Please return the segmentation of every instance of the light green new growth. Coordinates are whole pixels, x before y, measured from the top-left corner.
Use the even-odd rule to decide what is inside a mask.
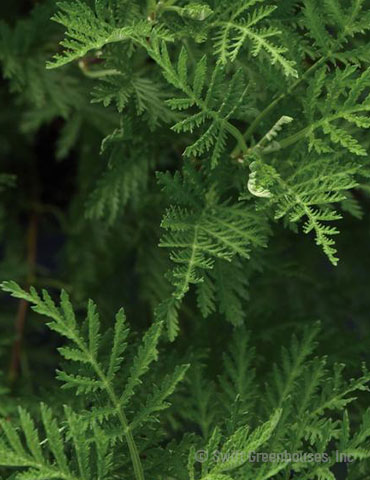
[[[283,56],[287,52],[287,48],[276,44],[270,40],[278,37],[281,32],[279,29],[272,26],[260,27],[260,23],[271,15],[277,7],[272,5],[266,5],[249,10],[256,4],[263,3],[263,0],[258,0],[238,1],[230,3],[230,6],[224,11],[220,11],[221,20],[215,23],[215,27],[219,30],[215,37],[215,45],[216,53],[219,57],[221,63],[226,63],[229,59],[233,62],[236,60],[241,49],[250,43],[252,46],[251,53],[254,57],[258,55],[262,52],[265,52],[273,65],[277,64],[283,71],[286,76],[298,77],[298,74],[294,67],[296,62],[287,59]]]
[[[323,157],[317,160],[309,159],[305,160],[298,169],[287,177],[280,175],[276,169],[260,160],[252,163],[251,167],[253,178],[253,191],[249,183],[249,191],[255,195],[268,198],[268,204],[274,207],[274,218],[278,219],[286,217],[289,221],[295,223],[304,219],[303,229],[304,233],[314,232],[317,245],[321,246],[324,252],[335,266],[338,261],[336,254],[335,243],[331,236],[340,233],[335,226],[330,226],[323,223],[340,220],[343,216],[332,208],[332,204],[346,200],[345,192],[357,186],[355,175],[361,167],[354,164],[343,164],[340,171]]]

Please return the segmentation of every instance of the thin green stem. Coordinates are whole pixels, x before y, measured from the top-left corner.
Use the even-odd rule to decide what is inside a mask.
[[[94,368],[104,384],[109,397],[111,401],[117,412],[118,417],[123,428],[126,441],[128,446],[136,480],[145,480],[144,472],[143,469],[136,444],[129,426],[129,423],[123,410],[123,409],[110,384],[109,381],[105,375],[101,370],[98,364],[92,359]]]
[[[233,137],[237,140],[237,144],[238,150],[244,154],[246,154],[248,150],[245,140],[242,134],[235,126],[228,122],[227,121],[226,128]]]
[[[155,0],[147,0],[147,17],[151,19],[154,17],[157,9],[157,1]]]
[[[51,312],[47,315],[57,323],[62,323],[65,328],[69,326],[68,331],[68,338],[72,340],[85,356],[94,371],[104,387],[110,401],[116,412],[123,429],[123,433],[127,443],[134,471],[135,480],[145,480],[144,472],[137,447],[131,431],[129,423],[121,404],[108,377],[104,372],[89,348],[81,338],[73,326],[71,327],[65,320],[61,313],[57,312]],[[20,297],[37,305],[42,304],[41,299],[36,300],[30,296],[26,297]]]
[[[189,287],[189,284],[191,279],[193,266],[195,261],[198,244],[198,239],[199,225],[195,225],[194,231],[193,242],[191,248],[191,255],[186,273],[183,279],[181,287],[176,290],[178,290],[176,294],[177,300],[181,300],[184,296]]]
[[[356,113],[364,111],[369,111],[370,109],[367,105],[363,106],[357,106],[357,104],[354,108],[350,108],[345,111],[341,111],[328,117],[324,118],[313,123],[305,127],[304,128],[279,142],[280,150],[288,147],[292,145],[302,139],[310,132],[312,132],[324,124],[329,123],[335,120],[339,119],[343,117],[345,113],[350,114]],[[265,153],[269,153],[267,150]]]
[[[180,14],[181,16],[182,9],[181,7],[175,6],[165,6],[165,10],[168,11],[172,11]]]
[[[310,125],[306,127],[279,142],[280,147],[279,150],[282,149],[287,148],[287,147],[292,145],[305,137],[310,131],[315,129],[318,125]]]
[[[84,75],[90,78],[101,78],[103,77],[115,75],[115,76],[119,75],[123,75],[122,73],[115,69],[110,69],[90,70],[88,66],[85,61],[81,60],[80,60],[78,64],[80,68]]]
[[[136,480],[145,480],[144,472],[143,469],[136,444],[129,426],[129,423],[122,407],[111,385],[109,380],[96,361],[85,344],[79,340],[79,338],[74,335],[74,340],[76,344],[85,354],[88,358],[91,365],[102,382],[104,386],[109,398],[117,413],[118,418],[123,428],[124,435],[127,443],[133,467]]]
[[[159,1],[156,6],[156,16],[160,16],[162,12],[170,11],[174,11],[177,12],[182,9],[179,7],[174,6],[174,4],[178,1],[176,0],[159,0]]]
[[[266,107],[256,118],[251,124],[242,136],[246,140],[250,139],[255,130],[260,123],[281,101],[289,95],[314,71],[327,60],[328,56],[325,56],[312,65],[300,78],[289,87],[287,91],[281,94]],[[236,157],[242,152],[238,144],[232,152],[232,157]]]

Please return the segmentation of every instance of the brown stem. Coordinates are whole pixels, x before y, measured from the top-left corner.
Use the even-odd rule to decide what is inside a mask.
[[[9,374],[9,379],[11,383],[14,383],[18,377],[21,357],[22,346],[26,321],[26,317],[28,309],[28,302],[22,299],[19,303],[17,314],[15,321],[15,339],[13,344]],[[27,232],[27,267],[28,269],[26,281],[26,288],[30,287],[34,281],[35,277],[35,271],[37,251],[38,223],[38,217],[36,212],[31,212]]]

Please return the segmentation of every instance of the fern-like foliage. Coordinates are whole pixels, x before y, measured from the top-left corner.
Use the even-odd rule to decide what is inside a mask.
[[[148,118],[148,122],[153,129],[161,122],[169,123],[171,121],[176,120],[176,115],[166,106],[165,101],[168,97],[164,91],[161,84],[148,77],[140,77],[132,74],[128,77],[123,74],[109,76],[101,79],[101,83],[97,86],[93,92],[93,102],[101,102],[106,107],[114,102],[118,112],[121,112],[133,102],[138,117],[143,116]]]
[[[240,50],[250,43],[251,47],[251,55],[255,57],[263,52],[267,55],[273,65],[278,65],[283,71],[286,76],[291,76],[296,77],[298,74],[294,67],[294,61],[288,59],[283,55],[287,53],[287,48],[281,45],[276,44],[273,40],[277,38],[282,31],[272,25],[264,26],[263,21],[271,15],[277,7],[273,5],[263,5],[256,8],[257,3],[264,3],[264,0],[249,0],[247,1],[236,1],[219,11],[221,19],[213,25],[218,31],[215,37],[215,54],[218,55],[221,63],[225,63],[229,60],[233,62],[237,59]]]
[[[206,371],[206,365],[202,353],[193,353],[190,357],[190,362],[191,366],[185,380],[183,391],[179,393],[180,402],[180,407],[178,411],[179,416],[184,420],[198,426],[203,439],[207,440],[213,431],[219,412],[218,406],[214,395],[215,385],[213,381],[207,378]]]
[[[85,2],[78,0],[75,2],[58,2],[59,11],[52,17],[54,21],[66,27],[67,31],[67,37],[60,43],[64,50],[62,54],[56,54],[52,61],[48,62],[47,68],[57,68],[84,56],[91,50],[97,50],[108,44],[123,41],[131,41],[141,37],[149,36],[152,26],[146,21],[138,22],[134,25],[120,28],[115,27],[113,11],[108,7],[106,9],[100,1],[96,1],[94,10],[89,7]]]
[[[329,0],[321,3],[317,0],[305,0],[304,5],[302,24],[306,29],[305,34],[313,40],[315,48],[307,47],[307,53],[314,58],[320,55],[335,62],[352,63],[366,62],[368,58],[364,45],[359,44],[353,40],[357,37],[366,33],[369,29],[369,12],[366,8],[366,3],[362,0],[354,0],[349,2]]]
[[[189,478],[233,480],[243,478],[251,479],[286,478],[297,475],[307,479],[334,479],[332,467],[339,462],[338,455],[351,456],[352,462],[349,466],[348,478],[359,479],[369,457],[370,428],[368,411],[365,411],[357,431],[352,433],[347,411],[358,395],[369,392],[370,375],[366,367],[358,378],[346,381],[343,376],[344,366],[339,364],[329,365],[327,358],[314,356],[320,331],[319,324],[307,327],[299,337],[293,337],[290,347],[282,349],[282,361],[275,365],[269,375],[259,381],[261,373],[257,365],[258,376],[254,378],[254,369],[256,365],[255,352],[249,348],[248,339],[243,329],[236,329],[228,354],[224,356],[223,373],[216,382],[207,384],[203,381],[203,388],[197,388],[196,375],[201,376],[205,368],[195,363],[199,373],[193,373],[193,382],[188,391],[193,397],[181,396],[185,411],[192,412],[192,402],[205,406],[204,412],[215,411],[224,418],[223,425],[208,415],[208,436],[190,450],[188,465]],[[300,458],[289,457],[289,452],[303,453]],[[262,451],[267,453],[258,459],[257,452]]]
[[[213,259],[218,258],[229,261],[236,255],[248,259],[250,246],[263,246],[263,238],[255,223],[255,216],[242,205],[236,207],[226,204],[217,205],[210,203],[198,217],[194,219],[194,214],[185,210],[172,208],[163,219],[162,227],[170,232],[161,239],[161,246],[172,249],[171,259],[180,266],[173,273],[173,281],[176,288],[176,297],[181,299],[188,289],[190,284],[200,282],[202,277],[196,272],[213,268]],[[180,237],[178,232],[182,232]]]
[[[186,97],[176,97],[165,102],[173,109],[181,111],[196,107],[197,113],[188,115],[185,119],[178,122],[171,128],[178,133],[187,133],[202,128],[201,133],[194,143],[186,147],[184,155],[188,157],[200,156],[211,151],[211,165],[216,166],[225,149],[227,136],[234,136],[243,151],[246,147],[243,138],[238,129],[231,123],[231,119],[235,116],[238,109],[243,103],[248,90],[242,71],[238,70],[229,81],[225,93],[225,73],[223,68],[220,64],[214,68],[209,83],[206,87],[208,69],[206,56],[200,59],[191,79],[188,69],[188,55],[185,47],[181,50],[176,65],[171,60],[165,42],[161,42],[154,38],[149,53],[161,68],[163,74],[169,83],[182,92]]]
[[[9,79],[11,91],[19,95],[22,102],[38,109],[44,108],[44,117],[47,116],[49,121],[55,114],[66,117],[73,107],[81,104],[83,95],[78,86],[76,80],[68,71],[60,75],[55,72],[46,72],[44,63],[50,52],[50,37],[56,34],[49,21],[52,8],[51,2],[37,6],[30,17],[18,22],[13,28],[4,22],[0,22],[0,60],[4,78]],[[65,88],[70,92],[68,96],[65,95]]]
[[[71,389],[78,395],[85,396],[88,400],[92,395],[95,400],[94,405],[80,417],[67,410],[66,413],[72,437],[76,443],[75,447],[78,465],[81,472],[80,478],[88,478],[89,460],[89,445],[86,441],[86,431],[96,424],[103,430],[112,434],[110,420],[121,426],[114,438],[125,439],[135,475],[138,480],[145,478],[139,456],[139,451],[132,432],[155,418],[156,414],[168,406],[166,399],[174,390],[176,385],[184,376],[187,366],[179,367],[156,388],[142,407],[133,418],[129,418],[125,413],[142,382],[142,378],[148,371],[150,366],[158,357],[158,343],[162,327],[160,323],[153,324],[144,336],[143,340],[127,371],[125,386],[122,387],[121,369],[127,344],[128,330],[124,313],[122,309],[117,313],[114,330],[103,336],[100,326],[100,321],[95,304],[89,301],[85,324],[79,324],[66,292],[62,292],[60,306],[58,308],[45,290],[41,297],[32,287],[29,293],[24,291],[14,282],[5,282],[1,285],[3,290],[11,293],[14,297],[23,299],[31,303],[35,311],[50,318],[49,328],[69,340],[70,344],[58,349],[64,358],[78,367],[70,372],[58,371],[58,379],[63,382],[63,388]],[[49,464],[42,459],[41,449],[36,449],[37,438],[30,420],[25,414],[21,414],[22,425],[29,443],[30,455],[21,450],[19,441],[13,439],[13,430],[9,430],[8,437],[10,444],[7,451],[14,449],[14,458],[6,456],[4,465],[27,467],[31,468],[30,479],[33,472],[38,470],[39,475],[50,475],[52,470],[46,470]],[[110,352],[108,356],[100,349],[104,336],[104,343],[110,342]],[[49,442],[61,443],[60,437],[50,437]],[[13,458],[11,465],[6,463],[8,458]],[[63,458],[59,446],[58,457]],[[60,472],[58,478],[66,478]],[[56,435],[55,425],[52,434]],[[107,452],[106,442],[103,451]],[[40,461],[35,463],[35,457]]]
[[[69,0],[40,0],[28,15],[24,3],[15,1],[0,6],[0,62],[4,80],[0,86],[0,149],[2,165],[0,179],[1,277],[20,281],[2,283],[3,290],[19,300],[16,313],[10,300],[0,314],[1,362],[5,367],[0,374],[0,477],[9,480],[334,480],[338,451],[356,460],[346,466],[346,480],[367,480],[370,463],[369,371],[359,362],[368,357],[367,234],[370,171],[367,162],[370,101],[369,6],[365,0]],[[313,237],[333,266],[339,262],[334,240],[343,211],[352,216],[342,227],[340,249],[348,260],[338,269],[322,267],[315,247],[298,235],[300,230]],[[249,455],[285,452],[324,456],[325,461],[288,459],[252,461]],[[324,321],[323,356],[315,349],[321,330],[311,320],[318,315]],[[30,284],[63,289],[59,302],[45,290],[38,293]],[[121,303],[137,325],[137,333],[130,333],[123,310],[112,316]],[[38,313],[47,317],[51,333],[35,321]],[[55,367],[61,388],[49,388]],[[280,350],[291,330],[296,332],[290,345]],[[341,362],[345,357],[350,370],[348,376]],[[10,190],[17,175],[17,195]],[[58,349],[62,357],[60,363],[53,352]]]
[[[162,221],[162,226],[167,232],[160,241],[160,246],[171,249],[171,259],[176,266],[169,276],[174,289],[172,302],[177,302],[181,301],[189,289],[191,284],[200,284],[204,282],[206,273],[214,268],[215,260],[231,262],[235,257],[248,259],[252,248],[265,246],[267,228],[259,222],[255,212],[242,204],[231,204],[227,202],[220,202],[217,192],[211,185],[208,191],[204,190],[200,174],[190,167],[185,169],[183,179],[179,173],[172,177],[169,173],[159,175],[159,181],[167,195],[177,205],[169,207]],[[202,309],[206,314],[213,307],[209,305],[211,298],[209,290],[209,283],[206,279],[203,291],[199,291],[199,299]],[[228,310],[228,299],[221,297],[228,290],[220,290],[220,310]],[[170,337],[173,338],[177,330],[177,321],[169,321]],[[228,318],[234,323],[240,323],[240,317],[229,314]],[[222,267],[218,267],[216,274],[222,275]],[[169,303],[172,307],[177,303]],[[224,275],[225,283],[228,277]],[[233,296],[229,288],[229,295]]]
[[[20,479],[45,478],[66,479],[109,478],[113,468],[112,460],[113,456],[109,446],[109,441],[97,424],[89,431],[87,422],[69,408],[65,406],[65,420],[61,426],[55,418],[51,409],[42,403],[41,408],[42,428],[36,428],[35,422],[26,410],[19,408],[19,429],[6,420],[1,420],[1,427],[3,434],[0,440],[1,467],[23,468],[23,472],[15,476]]]
[[[100,176],[94,189],[88,198],[86,212],[87,217],[93,219],[102,219],[108,225],[112,225],[129,201],[137,203],[141,193],[145,191],[148,183],[150,164],[147,157],[151,154],[139,144],[137,144],[137,157],[134,162],[131,158],[124,158],[130,155],[128,150],[124,148],[124,142],[132,140],[128,129],[126,133],[126,125],[124,128],[118,129],[105,139],[102,146],[102,154],[108,157],[108,167],[102,175]]]
[[[2,289],[31,303],[35,311],[50,318],[49,327],[69,341],[59,349],[67,368],[57,373],[65,388],[74,390],[80,398],[78,410],[68,406],[58,415],[43,403],[40,408],[40,418],[34,418],[23,408],[19,408],[19,415],[0,420],[0,467],[13,470],[13,479],[51,478],[67,480],[108,479],[120,474],[123,479],[134,479],[226,480],[284,478],[297,475],[314,480],[333,479],[332,468],[338,461],[338,455],[350,455],[353,462],[349,466],[349,479],[359,480],[368,466],[370,434],[370,413],[366,409],[354,432],[351,428],[350,413],[352,405],[359,395],[369,395],[370,374],[364,366],[362,373],[349,381],[344,378],[342,364],[330,364],[328,358],[315,356],[320,327],[318,323],[306,327],[301,335],[293,337],[290,348],[283,348],[281,361],[266,374],[266,362],[261,363],[250,344],[249,336],[243,328],[236,329],[222,365],[218,365],[221,374],[213,379],[207,379],[203,355],[190,355],[191,367],[187,381],[187,388],[175,394],[174,401],[179,403],[177,410],[179,417],[200,427],[201,435],[194,432],[179,441],[163,439],[152,448],[153,433],[147,421],[156,419],[157,413],[168,406],[167,400],[186,373],[187,365],[177,368],[142,397],[145,401],[137,407],[132,401],[138,394],[144,374],[151,375],[152,364],[157,358],[157,349],[161,325],[155,323],[145,334],[141,345],[127,368],[123,368],[123,358],[129,351],[128,332],[123,311],[118,312],[113,331],[102,332],[95,305],[89,301],[86,321],[80,325],[66,293],[62,292],[60,307],[56,305],[45,290],[41,297],[32,287],[28,293],[13,282],[3,282]],[[267,460],[257,460],[256,453],[269,456]],[[127,440],[127,451],[122,449],[122,438]],[[286,455],[303,454],[300,458]]]
[[[335,242],[331,237],[339,233],[338,229],[334,226],[330,226],[325,223],[342,219],[341,214],[332,208],[332,204],[343,201],[346,197],[344,192],[353,188],[357,185],[355,175],[360,169],[356,164],[345,164],[340,169],[328,159],[311,157],[307,159],[294,171],[287,176],[281,175],[275,167],[267,164],[260,160],[252,162],[250,166],[251,172],[248,186],[251,193],[260,197],[267,197],[265,201],[275,209],[274,215],[275,219],[285,218],[294,223],[306,219],[302,230],[306,233],[314,232],[317,245],[321,246],[324,252],[335,266],[339,260],[336,256]]]
[[[220,260],[216,260],[213,269],[205,272],[203,281],[197,284],[197,304],[202,314],[205,318],[217,311],[224,316],[227,321],[235,325],[241,325],[246,319],[246,312],[245,305],[249,298],[248,260],[243,260],[240,256],[229,262]]]
[[[276,410],[267,421],[252,431],[248,427],[244,426],[238,429],[223,441],[221,432],[216,429],[206,446],[206,451],[212,454],[210,458],[202,464],[202,474],[196,478],[218,480],[231,480],[236,477],[232,470],[237,470],[244,466],[248,461],[248,455],[260,449],[267,444],[278,424],[282,410]],[[189,468],[190,478],[195,478],[195,474],[194,469]],[[283,468],[280,465],[278,470],[274,467],[276,473]],[[193,452],[191,452],[189,460],[191,466],[191,462]]]
[[[238,327],[234,330],[228,351],[223,353],[223,372],[219,376],[218,381],[220,385],[222,402],[226,410],[228,409],[230,418],[229,422],[226,426],[229,431],[238,428],[244,423],[247,413],[256,400],[256,392],[253,388],[253,385],[256,380],[256,371],[254,361],[256,355],[256,351],[251,342],[250,334],[246,331],[244,327]]]
[[[327,75],[324,69],[318,71],[308,90],[308,94],[304,105],[309,124],[304,133],[309,141],[309,147],[320,153],[333,151],[332,145],[346,149],[353,154],[366,157],[367,151],[358,141],[352,133],[354,126],[360,129],[368,129],[370,125],[370,119],[368,113],[370,109],[370,70],[368,69],[359,74],[357,66],[350,66],[341,71],[339,70],[332,76]],[[327,136],[323,138],[317,137],[319,131]]]

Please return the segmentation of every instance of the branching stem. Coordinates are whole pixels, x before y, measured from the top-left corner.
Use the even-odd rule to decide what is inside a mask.
[[[84,353],[89,359],[91,365],[104,386],[104,387],[111,402],[117,413],[118,418],[121,424],[130,454],[136,480],[145,480],[144,472],[137,447],[124,411],[116,395],[108,378],[94,358],[91,354],[87,346],[76,337],[74,340],[76,344]]]
[[[287,91],[281,94],[274,100],[258,115],[245,132],[242,136],[247,142],[251,137],[255,130],[262,120],[284,99],[289,95],[312,73],[319,67],[326,62],[328,57],[326,55],[312,65],[302,76],[289,87]],[[234,158],[238,156],[241,152],[240,146],[237,145],[231,154]]]

